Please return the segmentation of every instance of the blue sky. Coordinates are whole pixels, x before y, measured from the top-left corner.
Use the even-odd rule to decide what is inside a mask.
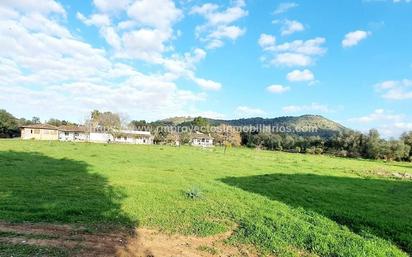
[[[412,129],[412,0],[289,1],[240,0],[226,1],[170,0],[125,0],[63,1],[47,0],[36,3],[26,0],[3,0],[0,4],[0,105],[18,117],[40,116],[43,120],[52,117],[80,122],[84,120],[92,109],[109,110],[122,113],[126,118],[154,120],[174,116],[203,116],[217,118],[263,117],[292,116],[304,114],[319,114],[337,121],[349,127],[364,131],[370,128],[378,128],[384,137],[397,136],[403,131]]]

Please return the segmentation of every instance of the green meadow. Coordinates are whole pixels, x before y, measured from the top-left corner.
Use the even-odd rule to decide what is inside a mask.
[[[228,244],[253,244],[263,255],[292,256],[407,256],[412,255],[412,179],[402,178],[399,174],[412,173],[412,164],[404,163],[347,159],[316,155],[293,154],[242,148],[230,148],[224,153],[224,148],[203,149],[191,147],[181,147],[48,142],[1,140],[0,145],[0,222],[76,224],[94,229],[116,227],[141,227],[157,229],[169,233],[200,236],[207,236],[234,230],[233,236],[227,240]]]

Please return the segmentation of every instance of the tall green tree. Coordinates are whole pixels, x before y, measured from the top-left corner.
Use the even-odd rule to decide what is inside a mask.
[[[410,132],[406,132],[402,134],[401,139],[404,143],[410,147],[409,156],[409,158],[412,162],[412,131],[408,131]]]
[[[375,129],[371,129],[369,132],[366,142],[364,151],[367,158],[374,159],[378,159],[381,157],[381,153],[382,147],[379,132]]]
[[[147,130],[146,128],[148,124],[147,123],[145,120],[133,120],[129,123],[129,127],[133,128],[131,129],[143,130],[143,131]]]
[[[195,130],[203,132],[208,132],[210,127],[210,125],[207,119],[199,116],[200,117],[193,118],[195,119],[191,122],[191,126],[194,127]]]
[[[9,113],[5,110],[1,109],[0,112],[0,138],[8,138],[17,137],[21,134],[20,133],[17,120],[13,115]]]
[[[40,124],[41,122],[39,117],[33,116],[35,117],[32,117],[31,123],[34,124]]]
[[[119,114],[110,112],[101,112],[97,110],[93,110],[91,114],[91,120],[93,124],[94,127],[98,127],[96,126],[102,127],[109,130],[118,129],[122,128],[121,127],[121,119]]]

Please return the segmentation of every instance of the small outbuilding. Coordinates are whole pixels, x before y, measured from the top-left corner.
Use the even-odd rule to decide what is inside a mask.
[[[153,144],[153,139],[154,139],[150,132],[146,131],[141,131],[125,130],[121,130],[112,134],[114,134],[114,142],[118,143],[133,144]]]
[[[192,135],[192,141],[191,145],[193,146],[206,147],[214,147],[213,142],[214,138],[209,135],[204,134],[204,133],[197,132]]]
[[[83,126],[68,125],[64,125],[59,127],[58,126],[59,134],[59,140],[62,141],[88,141],[88,133],[86,133],[86,128]]]

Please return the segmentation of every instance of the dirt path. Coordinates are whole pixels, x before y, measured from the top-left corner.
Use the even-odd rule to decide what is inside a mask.
[[[225,257],[248,256],[253,257],[258,256],[254,250],[250,247],[242,246],[237,247],[226,245],[223,241],[229,237],[232,233],[227,233],[214,236],[201,238],[176,235],[167,235],[158,231],[141,228],[135,230],[134,233],[119,232],[113,233],[90,233],[81,228],[77,228],[65,225],[35,224],[12,224],[0,222],[0,243],[16,246],[23,245],[29,245],[43,247],[54,247],[68,251],[70,256],[86,257],[90,256],[97,257],[111,257],[115,256],[120,257],[199,257],[220,256]]]

